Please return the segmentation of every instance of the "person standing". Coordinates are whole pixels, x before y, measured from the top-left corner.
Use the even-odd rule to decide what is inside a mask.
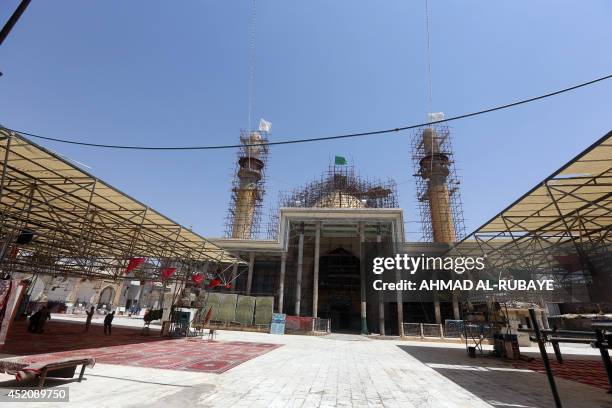
[[[110,335],[111,333],[111,331],[112,321],[114,317],[115,311],[114,311],[111,313],[106,315],[104,321],[104,333]]]
[[[35,332],[41,334],[43,333],[46,321],[51,319],[51,316],[47,306],[43,306],[41,310],[39,311],[40,315],[37,321],[36,322]]]
[[[27,327],[28,332],[35,333],[41,316],[41,312],[39,309],[38,311],[32,314],[29,319],[29,323],[28,328]]]
[[[94,306],[91,306],[90,311],[86,311],[87,316],[85,324],[85,332],[88,332],[94,313]]]

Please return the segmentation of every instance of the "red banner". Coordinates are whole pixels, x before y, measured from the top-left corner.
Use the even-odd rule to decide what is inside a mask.
[[[204,275],[202,274],[194,274],[196,275],[192,275],[191,279],[194,284],[199,285],[203,282],[204,278]]]
[[[161,273],[162,279],[166,280],[168,279],[176,272],[177,268],[175,267],[167,267],[169,268],[165,268],[161,269]]]
[[[125,273],[126,274],[136,269],[140,266],[145,263],[145,258],[141,257],[137,258],[132,258],[130,259],[127,267]]]

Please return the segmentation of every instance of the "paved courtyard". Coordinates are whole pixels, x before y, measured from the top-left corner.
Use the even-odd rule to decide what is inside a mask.
[[[44,407],[164,407],[185,406],[222,407],[438,407],[553,407],[545,375],[487,358],[469,359],[461,345],[371,339],[360,336],[335,334],[321,337],[305,336],[283,336],[255,333],[220,331],[216,340],[276,343],[282,346],[219,374],[106,364],[101,363],[86,372],[86,379],[82,383],[48,379],[47,387],[66,385],[70,388],[70,403],[45,403]],[[601,389],[558,378],[557,383],[566,407],[612,407],[612,396]],[[17,385],[11,376],[0,375],[0,385],[5,389]],[[117,324],[138,326],[143,322],[118,317]],[[563,351],[583,354],[582,358],[591,358],[592,350],[568,349]],[[24,407],[23,403],[2,405]]]

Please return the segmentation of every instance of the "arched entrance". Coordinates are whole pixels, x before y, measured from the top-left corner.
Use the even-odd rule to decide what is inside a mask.
[[[109,310],[111,309],[111,304],[113,300],[115,295],[115,291],[113,287],[109,286],[106,286],[102,291],[100,295],[99,299],[97,303],[97,307],[98,309],[105,308]]]
[[[338,248],[322,256],[319,263],[319,317],[331,319],[331,330],[337,332],[359,332],[361,327],[360,316],[360,282],[359,259],[348,251],[342,248]]]

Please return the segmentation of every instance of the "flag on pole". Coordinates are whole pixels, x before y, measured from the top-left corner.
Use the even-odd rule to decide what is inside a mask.
[[[442,112],[433,112],[428,114],[428,122],[436,122],[444,119],[445,117],[444,113]]]
[[[336,165],[347,165],[347,161],[345,157],[341,156],[335,156],[334,163]]]
[[[259,124],[258,130],[261,132],[265,132],[268,133],[271,131],[272,123],[262,118],[261,117]]]

